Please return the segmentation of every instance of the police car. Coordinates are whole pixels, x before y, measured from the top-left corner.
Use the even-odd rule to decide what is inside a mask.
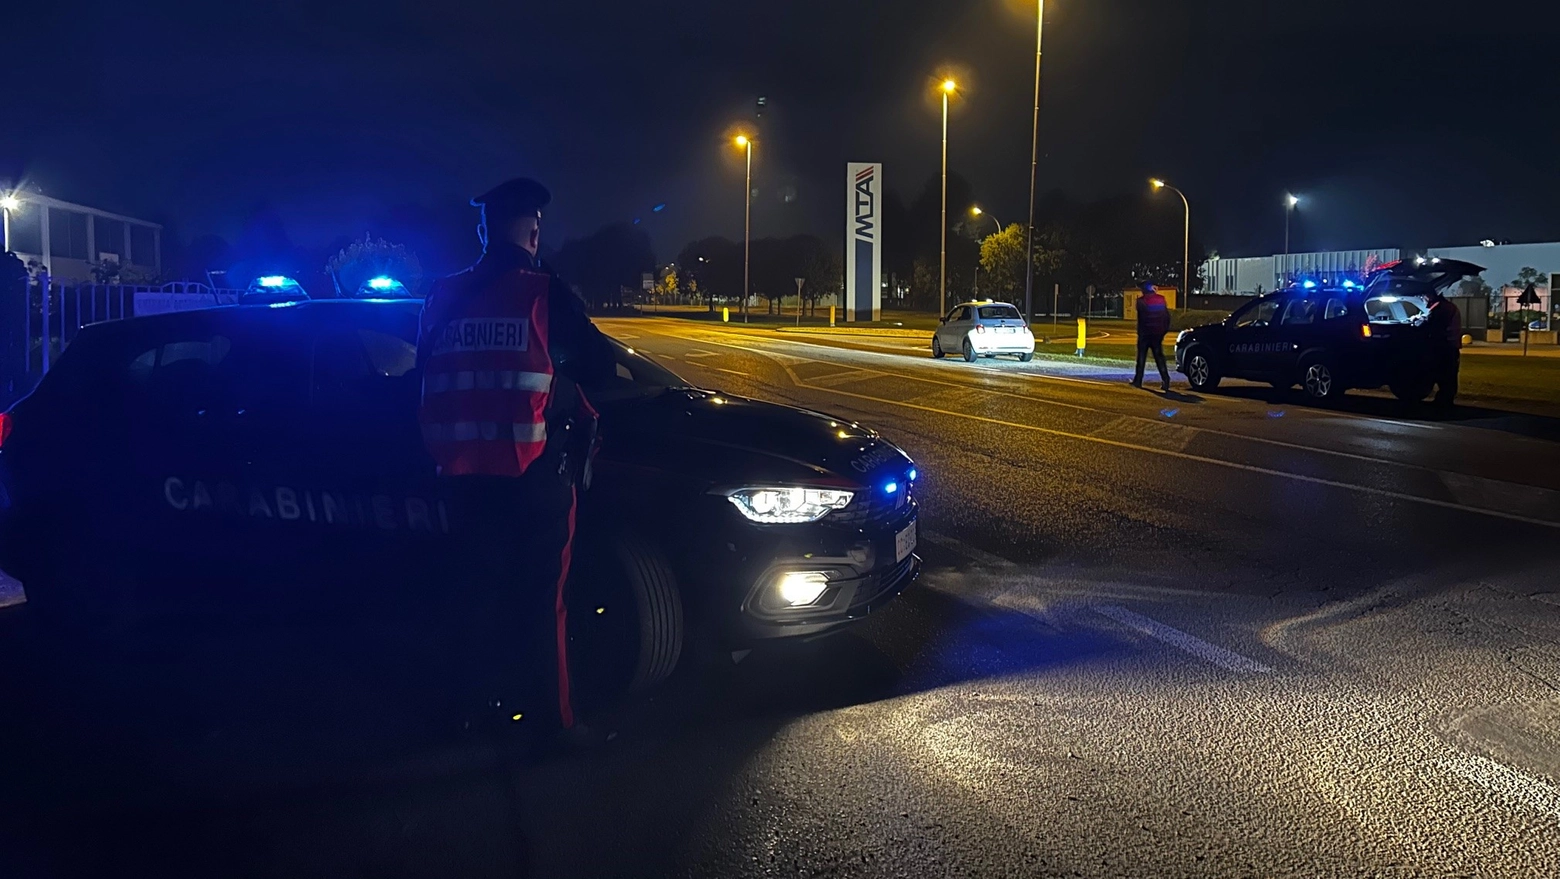
[[[960,353],[967,362],[973,362],[979,357],[993,358],[999,355],[1014,355],[1022,362],[1031,362],[1035,349],[1035,341],[1028,324],[1015,306],[990,300],[962,302],[940,318],[931,342],[932,356],[939,359],[950,353]]]
[[[1226,377],[1260,381],[1285,390],[1298,384],[1315,400],[1333,399],[1349,389],[1387,387],[1402,400],[1421,400],[1430,392],[1429,338],[1423,324],[1428,316],[1427,294],[1432,290],[1444,291],[1466,277],[1479,275],[1483,268],[1463,261],[1435,259],[1391,264],[1358,281],[1351,278],[1306,280],[1246,304],[1221,323],[1181,331],[1175,345],[1176,364],[1194,391],[1212,390]]]
[[[92,325],[83,329],[34,393],[0,416],[0,566],[25,584],[30,614],[93,621],[132,605],[138,620],[171,617],[250,621],[301,614],[324,618],[429,613],[454,585],[443,576],[446,545],[460,519],[422,446],[415,414],[420,384],[415,355],[419,301],[328,300],[211,308]],[[601,413],[603,445],[582,509],[572,618],[578,642],[634,645],[631,660],[615,670],[625,684],[645,687],[669,676],[692,644],[738,649],[767,640],[823,635],[860,619],[898,595],[919,573],[915,465],[897,446],[851,420],[693,387],[648,358],[616,342],[616,378],[584,389]]]

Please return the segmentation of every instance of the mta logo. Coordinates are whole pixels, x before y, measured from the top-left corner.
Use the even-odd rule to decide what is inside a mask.
[[[855,180],[855,219],[856,227],[855,234],[857,238],[872,239],[874,235],[875,195],[874,189],[875,179],[875,169],[870,167],[858,173]]]

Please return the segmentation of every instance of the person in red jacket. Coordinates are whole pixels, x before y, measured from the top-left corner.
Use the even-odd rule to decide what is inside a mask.
[[[1170,315],[1166,301],[1152,282],[1145,282],[1141,285],[1142,295],[1136,304],[1137,325],[1136,369],[1132,383],[1134,387],[1142,388],[1147,354],[1152,350],[1162,381],[1162,392],[1170,391],[1170,379],[1163,347],[1164,336],[1170,331]]]
[[[610,344],[584,313],[583,304],[537,257],[541,211],[551,196],[536,181],[518,178],[472,200],[482,211],[483,257],[471,268],[435,283],[424,306],[418,344],[422,389],[419,417],[424,441],[450,496],[456,537],[448,587],[458,595],[453,615],[462,682],[475,689],[460,696],[479,720],[546,728],[576,726],[567,648],[565,590],[573,553],[577,491],[588,480],[590,455],[594,450],[595,414],[577,384],[616,373]]]

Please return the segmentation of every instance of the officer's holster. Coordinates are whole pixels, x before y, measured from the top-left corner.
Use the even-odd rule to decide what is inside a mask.
[[[598,418],[582,404],[582,396],[577,383],[555,371],[552,393],[545,415],[548,431],[547,451],[542,460],[553,460],[553,454],[559,462],[557,470],[560,477],[571,482],[580,490],[588,490],[592,478],[593,458],[597,448]]]

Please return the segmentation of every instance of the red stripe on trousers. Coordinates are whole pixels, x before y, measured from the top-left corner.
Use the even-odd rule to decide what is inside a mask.
[[[561,568],[556,588],[555,601],[556,639],[558,674],[558,692],[561,723],[564,729],[573,729],[574,721],[568,665],[567,636],[567,611],[565,599],[565,585],[570,572],[576,515],[577,499],[576,489],[570,487],[570,501],[567,518],[567,539],[561,554]]]

